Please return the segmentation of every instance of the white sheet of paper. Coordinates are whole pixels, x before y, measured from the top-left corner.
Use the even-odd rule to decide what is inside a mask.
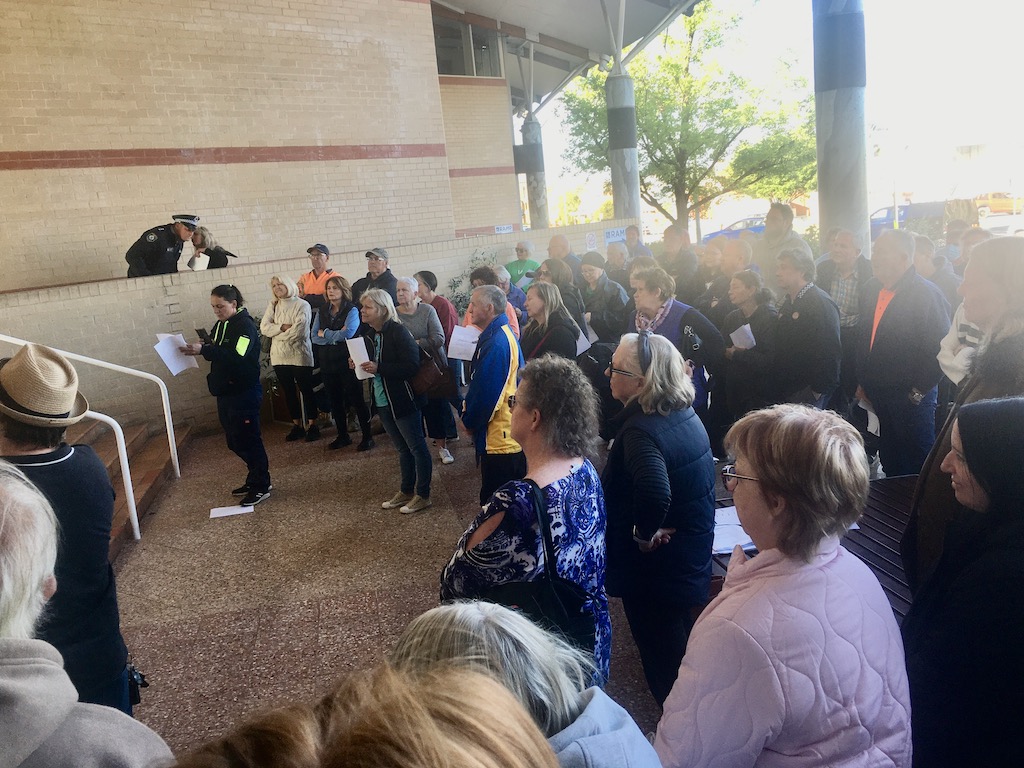
[[[754,348],[757,343],[753,335],[752,330],[749,324],[744,324],[729,335],[735,347],[746,350]]]
[[[721,525],[741,525],[735,505],[715,509],[715,522],[716,526]]]
[[[448,357],[467,361],[471,361],[475,353],[478,341],[481,331],[473,326],[455,326],[453,330],[448,349]]]
[[[579,356],[588,350],[592,345],[592,343],[586,334],[581,333],[577,338],[576,347],[576,355]]]
[[[591,344],[598,343],[599,337],[592,327],[588,326],[587,333],[587,337]]]
[[[879,437],[880,431],[880,423],[876,413],[867,401],[863,400],[858,400],[858,405],[867,412],[868,418],[867,430],[871,434]]]
[[[369,354],[363,337],[354,337],[346,340],[347,342],[349,353],[355,364],[355,372],[358,380],[366,380],[374,378],[374,374],[365,371],[359,366],[363,363],[370,361]]]
[[[158,341],[161,341],[166,338],[173,338],[176,334],[162,333],[157,333],[156,336]]]
[[[210,511],[210,519],[216,518],[225,517],[249,513],[254,510],[254,506],[234,506],[212,508]]]
[[[199,368],[198,363],[194,357],[184,355],[179,349],[187,344],[182,334],[173,334],[161,339],[154,348],[172,375],[176,376],[183,371],[192,368]]]
[[[715,523],[713,549],[714,554],[730,554],[738,543],[746,551],[757,549],[751,539],[741,526],[735,506],[719,508],[715,510]]]

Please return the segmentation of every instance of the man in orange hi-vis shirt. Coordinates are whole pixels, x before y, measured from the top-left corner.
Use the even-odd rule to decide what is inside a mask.
[[[917,273],[913,266],[915,242],[911,233],[901,230],[883,232],[874,243],[871,260],[874,277],[864,288],[860,313],[872,322],[864,322],[858,357],[859,392],[870,402],[879,420],[879,453],[886,476],[918,474],[934,440],[934,418],[938,383],[941,373],[937,360],[940,342],[950,326],[949,305],[938,288]]]

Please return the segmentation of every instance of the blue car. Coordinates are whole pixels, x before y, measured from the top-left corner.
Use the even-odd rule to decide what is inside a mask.
[[[756,216],[742,219],[721,230],[703,236],[702,243],[706,244],[712,239],[719,236],[723,236],[732,239],[738,238],[742,232],[748,231],[752,233],[758,234],[764,231],[765,227],[765,216]]]

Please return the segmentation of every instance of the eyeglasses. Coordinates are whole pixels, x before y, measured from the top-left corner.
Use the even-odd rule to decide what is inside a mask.
[[[527,249],[519,247],[516,247],[515,250],[517,252],[526,252]]]
[[[613,367],[609,366],[608,371],[609,377],[614,374],[615,374],[631,378],[639,378],[642,376],[638,374]]]
[[[371,262],[381,262],[386,261],[386,260],[376,256],[366,256],[367,260]]]
[[[734,464],[727,464],[721,468],[721,474],[725,488],[731,492],[735,490],[739,480],[747,480],[759,482],[758,478],[736,474],[736,468]]]
[[[516,404],[516,395],[510,395],[507,399],[507,403],[510,410],[514,409]]]

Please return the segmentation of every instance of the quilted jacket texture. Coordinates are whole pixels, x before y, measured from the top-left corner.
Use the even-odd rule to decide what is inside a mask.
[[[824,540],[810,565],[793,560],[772,548],[747,561],[738,549],[732,558],[723,590],[704,611],[694,627],[681,668],[658,727],[655,748],[665,766],[911,766],[910,698],[901,637],[893,613],[877,580],[867,567],[833,539]]]

